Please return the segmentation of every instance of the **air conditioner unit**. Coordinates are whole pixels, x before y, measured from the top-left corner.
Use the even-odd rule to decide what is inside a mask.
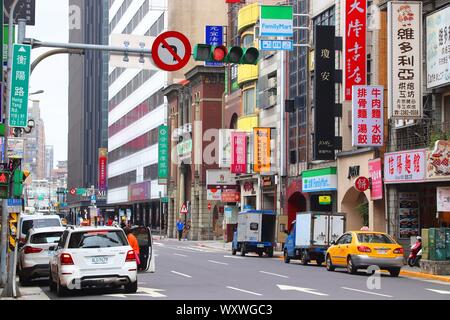
[[[273,95],[269,96],[269,105],[272,106],[273,106],[277,104],[277,97],[276,95]]]
[[[276,88],[277,86],[277,78],[275,77],[271,77],[273,78],[269,78],[268,81],[268,88]]]

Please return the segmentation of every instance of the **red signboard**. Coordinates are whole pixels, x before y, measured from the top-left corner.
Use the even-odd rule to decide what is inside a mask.
[[[100,149],[99,150],[98,171],[98,189],[101,191],[105,191],[107,188],[107,149],[103,148],[102,148]]]
[[[369,166],[369,174],[372,181],[371,184],[371,200],[379,200],[383,198],[383,190],[382,169],[382,162],[381,158],[377,158],[379,159],[370,160],[368,164]]]
[[[230,169],[232,173],[240,174],[247,173],[247,137],[246,133],[242,132],[231,132],[231,149],[232,161]]]
[[[367,0],[346,0],[345,54],[345,100],[352,100],[352,85],[362,85],[366,84],[367,73],[366,66],[366,39],[367,21],[366,17],[367,11]]]
[[[150,181],[146,181],[146,182],[139,183],[131,185],[128,186],[129,197],[128,201],[132,202],[133,201],[141,201],[150,200],[151,196],[151,186]]]
[[[240,192],[238,192],[234,190],[227,190],[222,192],[222,202],[226,203],[229,202],[240,202]]]
[[[240,3],[241,0],[228,0],[224,1],[227,3]]]
[[[355,187],[358,191],[363,192],[369,189],[370,183],[368,178],[364,177],[359,177],[355,182]]]
[[[70,191],[71,196],[72,195],[76,195],[76,190],[77,192],[76,188],[71,188]]]

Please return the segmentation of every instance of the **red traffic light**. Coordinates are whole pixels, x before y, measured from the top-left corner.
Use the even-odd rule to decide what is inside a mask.
[[[213,47],[212,54],[212,59],[215,61],[220,62],[224,61],[228,53],[228,48],[222,45],[220,46]]]

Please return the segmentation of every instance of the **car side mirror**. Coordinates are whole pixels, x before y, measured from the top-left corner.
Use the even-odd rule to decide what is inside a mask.
[[[336,240],[335,242],[334,240],[329,243],[332,245],[336,245]]]

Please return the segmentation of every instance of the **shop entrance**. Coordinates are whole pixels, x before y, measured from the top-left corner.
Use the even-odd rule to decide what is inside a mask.
[[[359,230],[363,226],[369,226],[369,213],[368,200],[364,193],[360,192],[353,188],[350,188],[345,195],[342,201],[342,212],[346,214],[346,230]]]
[[[296,214],[299,212],[303,212],[307,210],[306,201],[305,197],[299,192],[295,192],[289,197],[288,204],[288,227],[290,226],[292,222],[296,219]]]

